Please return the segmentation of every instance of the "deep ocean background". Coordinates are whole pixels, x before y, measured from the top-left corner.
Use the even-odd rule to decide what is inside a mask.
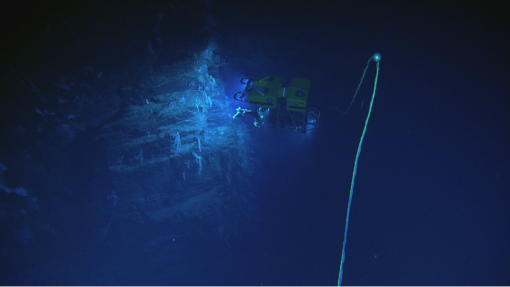
[[[373,61],[351,110],[346,116],[331,107],[346,110],[356,89],[367,60],[376,52],[382,55],[376,95],[359,162],[350,217],[343,285],[510,285],[510,227],[509,82],[508,9],[503,1],[109,1],[20,1],[15,8],[2,3],[2,125],[0,161],[8,168],[9,157],[20,138],[12,137],[12,130],[23,123],[6,114],[17,113],[18,119],[32,118],[32,135],[23,135],[23,141],[45,148],[35,131],[38,119],[33,106],[15,93],[6,82],[11,79],[9,65],[22,68],[38,87],[57,81],[46,74],[49,69],[70,76],[73,64],[122,68],[135,55],[147,55],[146,43],[157,14],[164,10],[161,31],[163,43],[182,42],[197,46],[203,45],[213,34],[221,50],[221,56],[229,65],[221,75],[233,108],[238,105],[231,97],[243,76],[267,74],[308,78],[312,83],[311,104],[321,105],[321,129],[304,134],[296,134],[253,128],[251,118],[240,118],[249,128],[255,157],[260,163],[260,175],[252,180],[257,189],[252,205],[258,216],[238,231],[244,235],[229,241],[206,241],[201,237],[185,237],[182,248],[174,251],[181,263],[178,267],[155,262],[140,251],[111,247],[122,233],[122,229],[105,244],[81,236],[71,237],[63,235],[90,227],[88,209],[79,210],[76,198],[61,197],[51,210],[44,210],[45,195],[35,190],[42,210],[55,231],[51,236],[34,230],[35,238],[14,240],[17,228],[29,225],[37,210],[22,221],[7,211],[22,198],[2,192],[1,255],[0,284],[142,285],[337,285],[347,204],[355,155],[367,113],[375,74]],[[107,150],[76,140],[68,145],[81,167],[69,170],[68,178],[77,178],[95,168],[94,158],[100,158]],[[31,171],[20,168],[2,173],[2,185],[13,187],[32,180]],[[188,55],[184,51],[174,57],[162,56],[152,64],[170,64]],[[121,53],[123,42],[113,41],[117,37],[141,44]],[[163,227],[145,224],[144,241]],[[58,219],[59,209],[74,209],[72,220]],[[73,53],[70,48],[76,45],[88,45],[84,53]],[[98,185],[111,186],[106,176],[98,179]],[[59,167],[46,157],[46,169]],[[73,270],[58,271],[71,263]],[[51,26],[53,39],[44,31]],[[198,224],[187,228],[200,229],[205,225]],[[90,275],[106,270],[101,277]],[[43,265],[52,266],[50,273]]]

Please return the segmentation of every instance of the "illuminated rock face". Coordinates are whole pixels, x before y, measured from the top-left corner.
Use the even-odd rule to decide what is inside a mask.
[[[198,27],[187,28],[187,22],[200,21],[192,14],[200,7],[189,7],[174,3],[172,9],[160,11],[115,7],[100,21],[86,18],[80,25],[61,21],[47,24],[47,38],[33,47],[41,59],[23,58],[24,65],[13,60],[3,71],[1,89],[7,88],[7,96],[1,98],[17,101],[17,105],[1,105],[10,113],[4,113],[2,124],[10,125],[7,133],[2,133],[3,145],[0,169],[0,219],[3,238],[14,251],[0,250],[5,267],[23,270],[28,262],[35,268],[26,269],[25,273],[14,274],[4,283],[61,285],[80,284],[120,284],[104,278],[127,278],[124,254],[130,256],[137,266],[142,258],[147,264],[137,272],[145,275],[148,269],[159,270],[160,278],[173,277],[195,263],[188,260],[193,252],[200,255],[211,246],[217,247],[218,254],[249,237],[245,231],[253,229],[249,221],[254,211],[252,178],[257,175],[251,147],[252,139],[247,127],[242,120],[233,121],[234,108],[225,89],[226,58],[220,57],[219,46],[209,37],[211,33]],[[81,268],[75,268],[71,262],[90,262],[77,253],[103,257],[104,264],[93,263],[85,280],[80,276]],[[142,281],[122,281],[136,285]],[[190,244],[197,239],[201,244]],[[107,25],[102,20],[112,21]]]
[[[208,47],[205,51],[168,67],[161,67],[145,76],[149,81],[144,84],[145,90],[136,93],[150,95],[143,102],[135,103],[125,107],[124,117],[105,126],[113,131],[105,136],[109,142],[108,160],[113,179],[114,188],[118,196],[116,211],[125,214],[126,219],[138,224],[149,222],[167,222],[207,218],[222,210],[234,214],[243,213],[249,199],[246,180],[240,180],[251,171],[249,158],[251,138],[246,125],[239,121],[231,121],[224,99],[226,95],[221,79],[215,79],[208,71],[214,73],[213,50]],[[188,83],[187,85],[174,84],[175,78]],[[136,87],[122,87],[128,92]],[[155,95],[155,90],[163,93]],[[138,97],[130,92],[132,98]],[[216,47],[216,43],[208,46]]]

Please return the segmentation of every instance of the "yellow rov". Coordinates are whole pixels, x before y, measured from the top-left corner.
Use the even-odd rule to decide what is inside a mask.
[[[234,99],[252,104],[259,107],[256,112],[250,110],[238,108],[237,113],[234,117],[248,113],[255,115],[255,126],[269,128],[273,128],[285,131],[306,133],[308,131],[318,128],[320,113],[317,109],[310,107],[308,103],[311,83],[308,79],[300,78],[294,78],[289,82],[285,82],[281,76],[260,76],[253,78],[242,78],[240,82],[246,86],[244,90],[234,94]]]

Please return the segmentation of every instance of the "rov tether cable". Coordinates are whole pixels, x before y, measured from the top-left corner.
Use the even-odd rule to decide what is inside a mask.
[[[377,63],[376,66],[376,76],[375,76],[373,92],[368,113],[366,119],[362,135],[358,146],[353,172],[351,183],[347,212],[344,234],[342,253],[339,275],[338,280],[338,286],[341,286],[343,274],[343,267],[345,259],[345,250],[347,238],[349,218],[352,200],[355,181],[358,163],[364,137],[366,133],[367,127],[372,109],[376,91],[379,69],[379,62],[382,56],[378,53],[375,53],[368,61],[363,73],[362,77],[352,101],[347,111],[349,110],[360,87],[364,77],[367,69],[371,61],[373,60]]]

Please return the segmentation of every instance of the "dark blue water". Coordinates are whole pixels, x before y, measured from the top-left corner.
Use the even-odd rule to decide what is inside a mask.
[[[337,285],[348,198],[355,158],[374,87],[376,64],[371,62],[351,110],[345,116],[337,110],[347,110],[369,58],[376,52],[382,55],[376,94],[358,166],[349,225],[343,279],[343,285],[510,285],[510,220],[509,208],[510,172],[508,146],[508,39],[505,28],[509,24],[502,3],[371,1],[356,3],[269,1],[173,1],[51,2],[36,4],[29,1],[1,12],[4,49],[1,59],[1,148],[0,152],[2,192],[0,196],[0,283],[16,285]],[[124,156],[124,166],[140,166],[139,148],[146,162],[165,156],[171,157],[163,168],[156,163],[138,172],[120,174],[116,170],[124,144],[159,133],[163,125],[142,107],[163,104],[163,93],[194,89],[194,83],[176,78],[185,72],[166,71],[165,79],[176,79],[167,89],[151,88],[141,78],[162,75],[159,69],[197,56],[212,40],[218,45],[214,53],[228,64],[209,72],[224,87],[201,85],[201,89],[216,100],[210,107],[202,103],[191,113],[204,115],[219,126],[230,126],[239,138],[226,144],[236,149],[239,139],[245,140],[252,169],[248,170],[241,159],[221,147],[219,132],[207,137],[213,123],[198,133],[203,145],[204,173],[197,177],[198,164],[188,151],[186,156],[175,157],[174,143],[165,129],[168,148],[143,142]],[[254,128],[253,119],[247,116],[233,120],[248,127],[232,126],[230,119],[238,105],[254,108],[231,99],[241,78],[266,74],[311,79],[310,103],[321,111],[320,128],[304,134]],[[153,213],[173,206],[173,201],[214,182],[220,182],[235,201],[207,202],[159,222]],[[183,141],[198,149],[192,121],[180,130]],[[135,107],[148,116],[127,125],[129,107]],[[119,199],[117,207],[105,198],[114,190]],[[182,161],[185,157],[192,161],[189,174]],[[113,122],[122,128],[104,128]],[[227,95],[230,106],[221,108]]]

